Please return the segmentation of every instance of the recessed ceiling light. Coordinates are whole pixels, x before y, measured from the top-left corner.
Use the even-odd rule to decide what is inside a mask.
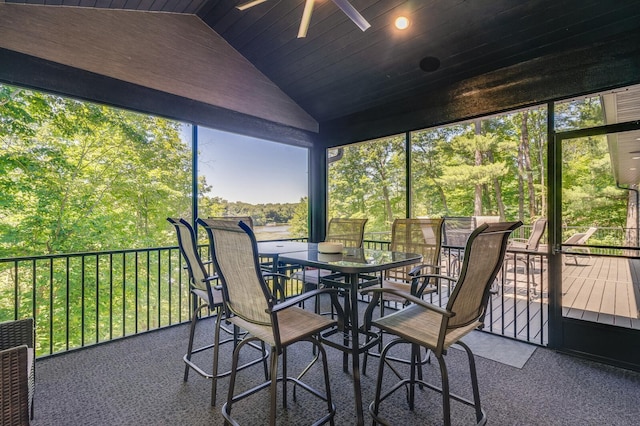
[[[404,30],[408,28],[410,24],[410,22],[408,18],[403,16],[400,16],[396,18],[395,23],[395,27],[400,30]]]

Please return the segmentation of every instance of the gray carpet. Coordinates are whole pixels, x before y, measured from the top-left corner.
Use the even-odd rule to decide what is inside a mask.
[[[184,365],[181,360],[187,341],[188,327],[184,325],[37,361],[34,425],[223,425],[219,409],[226,396],[228,379],[219,380],[218,407],[209,407],[210,382],[193,373],[186,384],[182,379]],[[520,368],[480,356],[476,356],[482,402],[490,425],[636,425],[640,416],[640,374],[564,355],[538,347]],[[440,396],[427,390],[418,392],[418,405],[414,412],[408,411],[402,391],[386,401],[383,408],[394,425],[437,425],[442,423]],[[328,348],[332,388],[337,408],[336,425],[354,425],[354,414],[351,376],[341,371],[341,352]],[[324,406],[300,391],[298,401],[290,401],[289,410],[279,412],[279,425],[308,425]],[[234,407],[240,424],[253,425],[266,424],[268,408],[267,390]],[[447,356],[452,390],[470,398],[468,370],[462,351],[455,350]],[[310,345],[301,344],[290,351],[290,374],[302,367],[310,357]],[[363,396],[366,405],[373,399],[377,359],[373,358],[366,376],[362,376]],[[453,423],[457,425],[467,425],[475,423],[470,408],[454,402],[452,408]],[[262,375],[261,370],[256,367],[243,373],[237,388],[258,381]],[[439,383],[437,363],[427,367],[426,377]],[[208,340],[214,322],[207,319],[199,338]],[[310,383],[317,384],[320,378],[319,370],[309,372]],[[204,353],[202,361],[209,366],[212,358]],[[221,364],[229,365],[226,355]],[[365,407],[366,424],[370,424]]]

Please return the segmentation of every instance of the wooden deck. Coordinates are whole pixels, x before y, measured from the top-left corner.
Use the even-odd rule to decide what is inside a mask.
[[[640,260],[608,257],[599,257],[579,256],[576,264],[574,258],[567,258],[563,268],[563,316],[620,326],[629,328],[640,329]],[[541,345],[546,345],[548,341],[548,271],[546,260],[538,256],[528,273],[525,264],[520,261],[515,268],[512,262],[507,263],[503,269],[504,281],[499,277],[502,285],[490,300],[489,309],[485,318],[485,330],[500,335]],[[440,295],[432,298],[433,303],[446,305],[448,291],[444,288]]]
[[[571,258],[563,269],[563,315],[567,317],[615,325],[629,328],[640,329],[639,313],[640,309],[639,285],[640,281],[640,260],[608,257],[578,257],[576,265]]]

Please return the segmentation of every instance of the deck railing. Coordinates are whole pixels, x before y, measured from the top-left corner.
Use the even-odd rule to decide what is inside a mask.
[[[177,247],[152,248],[25,257],[0,259],[0,321],[29,317],[36,319],[37,356],[46,356],[97,344],[182,323],[190,319],[191,311],[187,270]],[[502,275],[506,278],[498,288],[487,317],[487,330],[499,334],[544,345],[546,337],[542,326],[547,314],[532,314],[533,306],[540,306],[535,311],[546,310],[546,274],[540,266],[535,267],[536,286],[525,283],[535,275],[523,276],[521,264],[517,268],[507,267]],[[445,304],[450,290],[445,288],[432,298],[434,303]],[[387,249],[390,243],[383,241],[366,241],[365,248]],[[443,265],[451,265],[454,253],[445,248],[443,252]],[[291,285],[286,288],[287,296],[300,290],[300,285]],[[203,259],[208,257],[207,246],[201,246]],[[536,258],[535,265],[542,265],[544,260],[541,255]],[[530,323],[539,319],[543,321],[531,328]],[[534,289],[540,296],[533,294]]]

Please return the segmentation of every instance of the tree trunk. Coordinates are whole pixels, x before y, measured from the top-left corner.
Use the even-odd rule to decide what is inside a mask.
[[[523,164],[526,175],[528,191],[529,209],[529,217],[531,218],[536,216],[535,195],[534,179],[532,170],[529,144],[528,121],[528,111],[524,111],[522,114],[521,130],[522,140],[521,138],[523,159]]]
[[[524,221],[524,188],[523,173],[524,175],[523,167],[522,138],[518,147],[517,165],[518,171],[518,207],[518,218],[520,221]]]
[[[640,236],[638,232],[638,208],[637,199],[638,195],[636,191],[639,185],[630,185],[628,193],[626,227],[627,231],[625,233],[625,246],[636,247],[640,247],[640,242],[639,240]],[[636,255],[635,250],[630,253],[625,253],[629,255]]]
[[[495,176],[493,180],[496,202],[501,222],[506,219],[505,207],[502,198],[501,189],[501,185],[499,179]],[[495,162],[493,152],[488,150],[487,156],[489,160],[492,164]]]
[[[476,182],[475,186],[474,209],[474,216],[482,216],[482,185]],[[475,166],[482,166],[482,153],[476,146],[475,155]],[[475,125],[475,134],[480,136],[481,132],[481,124],[480,120],[476,120]]]

